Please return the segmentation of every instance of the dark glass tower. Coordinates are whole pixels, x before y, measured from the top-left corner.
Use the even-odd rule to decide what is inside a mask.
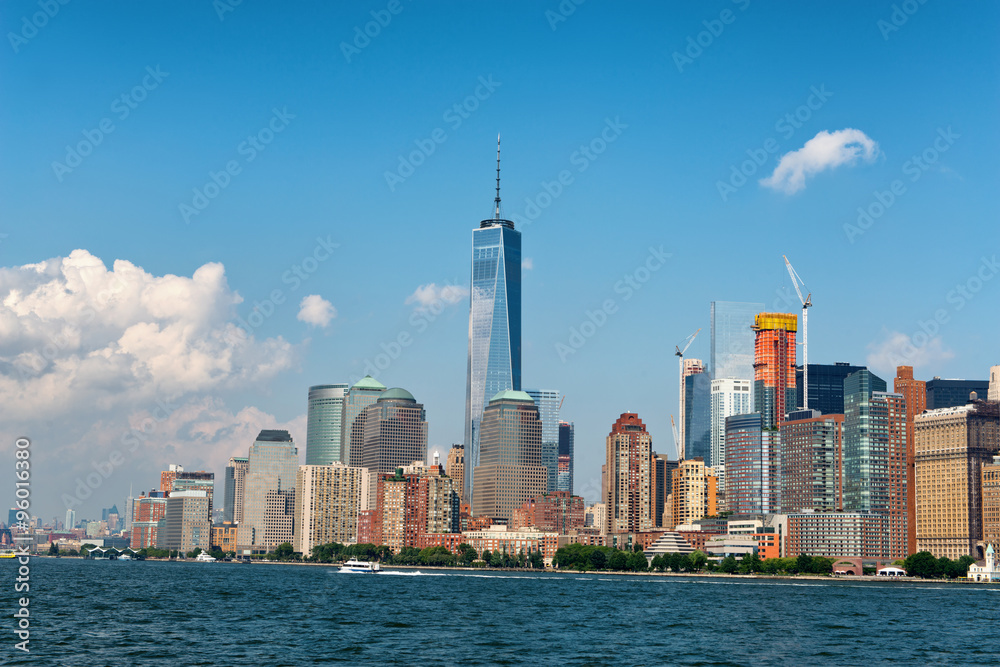
[[[465,431],[464,442],[469,458],[466,465],[466,498],[473,498],[473,481],[472,472],[479,463],[479,426],[487,401],[503,390],[521,390],[521,239],[512,222],[500,217],[499,173],[499,142],[498,138],[496,195],[494,217],[483,221],[473,232]]]

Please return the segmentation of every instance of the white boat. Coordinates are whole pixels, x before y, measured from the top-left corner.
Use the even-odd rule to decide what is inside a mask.
[[[133,560],[132,556],[126,553],[122,553],[118,558],[119,561],[129,561]]]
[[[216,562],[217,560],[216,558],[205,552],[200,552],[196,558],[196,561],[201,562]]]
[[[338,572],[347,573],[379,573],[381,570],[379,563],[375,562],[363,561],[351,559],[343,563]]]

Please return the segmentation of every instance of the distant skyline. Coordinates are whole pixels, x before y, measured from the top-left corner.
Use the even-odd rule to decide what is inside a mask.
[[[5,2],[0,60],[7,101],[0,113],[0,453],[11,454],[15,436],[32,438],[32,510],[45,521],[64,516],[70,500],[80,520],[157,484],[167,463],[222,473],[230,456],[246,456],[260,429],[288,429],[304,458],[309,386],[353,382],[370,372],[388,387],[404,387],[427,409],[429,451],[464,442],[472,229],[494,214],[496,135],[503,135],[502,212],[521,235],[521,385],[557,389],[565,398],[560,418],[575,423],[575,492],[596,498],[607,435],[620,414],[635,411],[648,428],[654,451],[675,455],[669,420],[679,404],[675,346],[700,327],[704,329],[685,357],[710,360],[710,302],[759,302],[769,311],[802,313],[781,257],[787,255],[813,295],[809,327],[810,363],[870,365],[879,377],[892,378],[897,361],[915,366],[915,376],[985,379],[1000,357],[994,334],[1000,327],[1000,232],[996,232],[1000,7],[993,4],[924,3],[901,24],[892,1],[779,7],[742,0],[708,5],[644,3],[630,5],[505,3],[305,3],[294,6],[177,2],[168,6],[67,4],[32,31],[37,1]]]

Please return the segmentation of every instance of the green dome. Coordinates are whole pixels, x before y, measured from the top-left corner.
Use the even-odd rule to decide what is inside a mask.
[[[490,403],[502,400],[525,402],[534,404],[534,401],[530,395],[522,391],[508,390],[503,390],[495,395],[489,402]]]
[[[402,400],[416,403],[416,401],[412,394],[406,390],[401,388],[391,388],[381,393],[377,401],[388,400]]]
[[[352,388],[367,389],[371,389],[383,391],[387,389],[385,386],[373,378],[369,375],[366,376],[354,384]]]

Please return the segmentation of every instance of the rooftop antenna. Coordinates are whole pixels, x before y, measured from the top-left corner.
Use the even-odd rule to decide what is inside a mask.
[[[500,201],[501,203],[500,194],[500,135],[498,132],[497,161],[497,173],[496,186],[495,209],[495,220],[500,220]]]

